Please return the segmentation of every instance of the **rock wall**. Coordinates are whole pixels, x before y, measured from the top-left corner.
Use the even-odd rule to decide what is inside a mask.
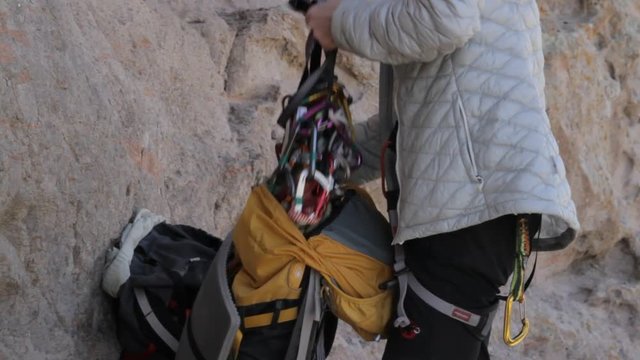
[[[296,88],[306,32],[303,19],[275,0],[173,0],[83,0],[44,1],[34,0],[0,1],[0,309],[0,359],[115,359],[118,349],[108,302],[99,289],[104,253],[136,207],[146,207],[169,218],[172,222],[191,224],[218,235],[228,231],[246,199],[250,186],[268,174],[274,166],[273,145],[270,135],[281,98]],[[574,359],[600,358],[632,359],[640,345],[640,144],[640,2],[635,0],[540,0],[546,58],[548,109],[565,160],[583,228],[580,238],[566,251],[540,255],[539,273],[528,297],[533,332],[523,346],[511,350],[500,343],[501,320],[496,321],[491,351],[495,358]],[[356,100],[352,110],[360,120],[376,111],[377,65],[346,55],[339,61],[339,74]],[[332,359],[378,359],[385,343],[364,343],[343,326],[334,346]]]

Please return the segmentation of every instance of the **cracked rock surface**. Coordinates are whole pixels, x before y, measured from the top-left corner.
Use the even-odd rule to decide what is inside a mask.
[[[295,90],[299,79],[306,29],[303,17],[288,10],[283,1],[265,0],[128,0],[63,0],[59,1],[14,0],[0,2],[0,304],[0,359],[116,359],[119,351],[109,303],[99,288],[105,252],[137,207],[145,207],[177,223],[190,224],[222,237],[231,227],[253,185],[269,174],[275,165],[274,142],[270,137],[283,97]],[[636,0],[539,0],[545,45],[548,110],[567,168],[583,229],[578,240],[564,251],[540,255],[536,278],[527,298],[532,331],[523,345],[510,349],[501,343],[502,317],[496,319],[490,351],[495,359],[635,359],[640,348],[640,171],[640,3]],[[363,120],[377,109],[377,65],[351,56],[340,56],[337,73],[354,97],[353,114]],[[347,327],[340,328],[330,359],[379,359],[385,343],[364,343]],[[380,192],[376,184],[370,185],[372,193]]]

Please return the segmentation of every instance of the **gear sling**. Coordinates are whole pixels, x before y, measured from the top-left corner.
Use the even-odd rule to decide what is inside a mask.
[[[275,358],[280,359],[324,359],[330,349],[336,324],[334,316],[348,323],[364,340],[374,340],[384,336],[392,314],[393,294],[391,289],[381,289],[380,285],[393,279],[393,257],[389,224],[364,190],[343,185],[352,170],[360,164],[359,155],[345,134],[351,130],[348,98],[334,78],[335,52],[325,53],[325,61],[320,65],[322,50],[309,36],[306,51],[307,64],[298,91],[288,98],[277,124],[286,129],[285,138],[276,148],[279,158],[278,168],[268,182],[254,187],[234,229],[223,243],[195,301],[189,322],[185,325],[176,360]],[[304,118],[320,98],[321,106],[338,106],[325,112],[331,121],[323,126],[335,133],[328,141],[317,132],[323,120],[321,115]],[[311,145],[298,140],[310,134],[314,140]],[[313,120],[314,128],[308,129],[301,125]],[[308,166],[299,166],[299,161],[310,161]],[[297,146],[302,150],[297,156],[293,150]],[[327,151],[312,151],[323,148]]]

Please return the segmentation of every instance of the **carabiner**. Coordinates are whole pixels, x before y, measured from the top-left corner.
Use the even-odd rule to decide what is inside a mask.
[[[308,214],[303,212],[305,196],[305,190],[307,183],[307,177],[310,176],[309,169],[303,169],[299,176],[295,195],[292,206],[288,213],[291,219],[298,225],[314,225],[320,222],[329,199],[329,194],[334,186],[333,179],[331,176],[325,177],[321,172],[317,171],[312,175],[312,179],[319,185],[322,191],[320,195],[315,200],[315,206],[312,212]]]
[[[303,116],[304,121],[305,120],[309,120],[313,117],[330,104],[326,101],[323,101],[313,105],[315,106],[309,108]]]
[[[515,337],[511,338],[511,317],[512,307],[514,300],[514,295],[509,295],[506,301],[505,307],[504,320],[503,340],[507,345],[512,347],[517,345],[524,340],[524,338],[528,335],[529,329],[529,322],[526,318],[526,316],[522,316],[521,320],[522,322],[522,327],[519,333]],[[521,302],[522,304],[524,301],[524,297]]]
[[[317,166],[316,162],[318,158],[318,128],[316,123],[314,121],[313,126],[311,139],[310,160],[310,174],[312,177],[315,176],[316,170],[316,166]]]
[[[332,157],[330,165],[330,174],[333,175],[337,182],[346,182],[350,177],[351,173],[351,169],[348,162],[344,157],[339,156],[337,157]]]
[[[281,168],[277,168],[271,176],[268,183],[270,190],[274,196],[286,209],[290,208],[290,203],[295,196],[295,183],[291,173],[291,169],[286,163],[285,166]]]

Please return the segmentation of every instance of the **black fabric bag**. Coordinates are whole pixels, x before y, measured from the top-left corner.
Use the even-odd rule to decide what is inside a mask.
[[[183,327],[190,314],[192,305],[202,282],[221,243],[220,239],[214,237],[202,230],[185,225],[174,225],[160,222],[137,244],[130,266],[130,278],[119,288],[117,300],[117,332],[119,341],[123,348],[121,360],[147,359],[152,360],[174,359]]]

